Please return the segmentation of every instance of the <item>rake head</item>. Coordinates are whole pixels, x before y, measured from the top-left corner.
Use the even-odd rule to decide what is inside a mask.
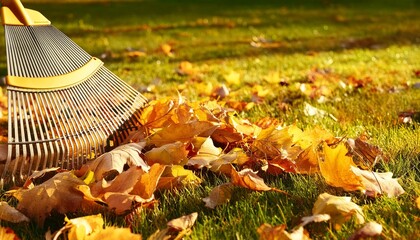
[[[8,147],[7,160],[2,163],[4,168],[0,181],[0,186],[9,181],[16,181],[36,170],[40,170],[49,167],[61,167],[67,169],[73,169],[122,142],[129,132],[139,127],[139,112],[147,101],[142,95],[124,82],[106,68],[100,60],[92,57],[59,30],[46,23],[42,17],[36,16],[42,20],[42,24],[25,25],[23,20],[16,24],[16,20],[4,19],[10,10],[15,13],[14,6],[3,6],[2,9],[5,32],[8,74],[7,81],[8,113]],[[18,13],[14,17],[19,19]]]

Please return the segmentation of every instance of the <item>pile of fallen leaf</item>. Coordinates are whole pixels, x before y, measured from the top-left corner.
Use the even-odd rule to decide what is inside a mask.
[[[103,217],[97,214],[103,211],[125,216],[127,226],[131,225],[131,220],[145,208],[158,205],[160,200],[155,197],[155,192],[164,189],[175,189],[198,186],[204,180],[197,173],[203,169],[227,176],[231,181],[215,187],[203,200],[205,206],[212,209],[229,202],[234,188],[244,188],[255,191],[274,191],[280,194],[288,194],[282,190],[267,186],[262,176],[290,173],[303,174],[320,174],[327,184],[348,191],[360,191],[370,197],[382,196],[397,197],[405,192],[391,172],[379,173],[370,170],[380,161],[387,161],[386,155],[376,146],[370,144],[363,138],[352,139],[335,137],[328,132],[318,128],[303,130],[294,125],[285,126],[278,123],[275,119],[265,118],[253,123],[241,118],[225,102],[213,101],[186,103],[181,96],[179,99],[163,99],[151,102],[142,114],[142,128],[132,133],[126,143],[86,164],[79,169],[71,171],[55,168],[37,172],[28,178],[24,186],[6,192],[18,201],[16,208],[9,206],[6,201],[0,203],[0,220],[12,222],[34,221],[42,227],[47,218],[53,214],[66,214],[76,212],[88,216],[72,219],[66,219],[63,228],[54,233],[46,232],[47,239],[56,239],[62,235],[67,235],[69,239],[114,239],[113,236],[124,234],[125,239],[141,239],[140,235],[132,234],[128,228],[105,227]],[[257,230],[262,239],[273,239],[281,235],[287,239],[308,239],[310,234],[303,227],[311,222],[330,221],[336,229],[354,216],[357,224],[365,224],[365,219],[361,207],[352,202],[350,197],[341,197],[323,193],[314,204],[313,215],[302,218],[302,223],[290,233],[286,231],[286,225],[274,226],[264,224]],[[192,213],[169,222],[166,229],[156,231],[149,239],[181,238],[191,232],[198,213]],[[354,234],[353,238],[382,234],[382,226],[371,221]],[[0,236],[15,235],[10,229],[0,228]]]

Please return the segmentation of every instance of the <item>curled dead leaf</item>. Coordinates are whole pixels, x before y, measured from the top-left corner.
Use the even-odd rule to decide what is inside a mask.
[[[231,170],[231,180],[234,185],[246,188],[257,191],[268,191],[273,189],[264,183],[264,180],[260,177],[255,172],[250,169],[244,169],[239,172],[237,172],[233,167]]]
[[[356,240],[376,237],[382,234],[382,232],[383,226],[376,222],[367,222],[363,227],[356,231],[353,235],[348,238],[348,240]]]

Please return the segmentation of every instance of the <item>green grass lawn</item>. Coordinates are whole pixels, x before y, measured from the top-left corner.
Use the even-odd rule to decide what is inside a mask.
[[[378,164],[374,170],[393,172],[407,193],[397,198],[381,197],[372,200],[359,193],[347,193],[327,185],[319,175],[284,174],[279,177],[266,178],[267,185],[287,191],[289,196],[274,192],[254,192],[236,188],[230,202],[213,210],[204,207],[202,200],[213,187],[229,180],[202,171],[204,182],[199,187],[183,189],[176,192],[162,192],[158,194],[159,204],[154,210],[143,211],[134,223],[134,231],[142,234],[145,239],[157,230],[165,228],[169,220],[195,212],[199,213],[193,232],[187,239],[258,239],[257,228],[264,223],[274,225],[287,224],[289,230],[298,224],[301,217],[310,215],[314,203],[319,194],[325,192],[352,197],[354,202],[362,206],[367,220],[377,221],[384,227],[382,239],[420,239],[420,210],[415,205],[415,198],[420,195],[420,134],[419,117],[414,117],[411,124],[400,124],[398,116],[399,112],[420,111],[420,2],[414,0],[384,1],[306,0],[293,1],[209,0],[147,0],[143,1],[84,1],[69,3],[29,1],[26,6],[40,11],[57,27],[93,56],[101,57],[108,68],[152,100],[164,97],[177,97],[179,93],[191,102],[209,99],[208,90],[225,84],[231,92],[224,100],[250,102],[260,99],[249,111],[238,112],[239,116],[255,121],[266,116],[275,118],[287,125],[296,123],[302,129],[318,126],[340,137],[357,137],[363,134],[368,135],[371,142],[384,150],[390,157],[390,162]],[[327,223],[309,224],[308,229],[313,239],[346,239],[359,227],[351,221],[336,231]],[[43,230],[33,225],[23,226],[1,223],[13,228],[24,239],[43,239]],[[305,102],[326,111],[337,119],[304,115]],[[176,71],[182,61],[190,61],[197,74],[183,75]],[[1,36],[0,75],[7,75],[3,31]],[[109,215],[109,224],[123,225],[123,219]],[[229,73],[239,74],[240,84],[229,82]],[[267,81],[268,76],[278,76],[283,84]],[[171,54],[165,54],[160,47],[165,44],[171,46]],[[314,89],[313,94],[302,91],[302,85]],[[129,53],[139,53],[135,57]]]

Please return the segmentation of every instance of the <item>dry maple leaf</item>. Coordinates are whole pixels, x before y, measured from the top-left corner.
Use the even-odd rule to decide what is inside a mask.
[[[173,219],[167,223],[167,226],[170,228],[180,231],[192,228],[197,218],[198,214],[199,213],[195,212],[188,215],[179,217],[180,218]]]
[[[195,175],[193,171],[186,169],[185,170],[183,166],[177,165],[174,165],[170,166],[166,166],[165,170],[163,172],[158,184],[157,189],[169,189],[176,188],[188,185],[195,185],[193,186],[199,185],[202,181],[200,178]]]
[[[312,210],[313,215],[322,214],[326,214],[330,215],[330,216],[335,228],[338,229],[340,228],[342,224],[349,220],[354,216],[356,217],[356,221],[358,224],[362,224],[365,222],[363,213],[361,207],[356,204],[352,202],[350,197],[342,197],[331,195],[327,193],[323,193],[319,195],[317,201],[316,201]]]
[[[142,111],[141,119],[140,121],[143,126],[150,128],[159,128],[167,126],[173,123],[172,122],[171,118],[175,109],[180,105],[176,101],[167,98],[163,98],[158,100],[152,101]]]
[[[140,156],[142,150],[144,146],[144,143],[129,143],[131,144],[122,145],[116,148],[109,152],[103,154],[94,160],[88,163],[83,167],[88,171],[93,171],[95,176],[95,180],[99,181],[110,176],[115,176],[115,172],[122,173],[125,165],[132,166],[140,166],[143,170],[148,171],[149,167]]]
[[[11,228],[5,227],[0,226],[0,239],[3,240],[18,240],[20,239]]]
[[[27,217],[23,214],[14,208],[10,206],[7,202],[1,201],[0,204],[0,220],[1,220],[14,223],[24,222],[28,222],[30,221],[28,217]]]
[[[340,187],[347,191],[352,191],[359,190],[364,191],[365,189],[361,177],[357,175],[353,172],[351,167],[356,165],[353,162],[352,158],[346,155],[348,151],[344,143],[340,143],[334,147],[329,147],[326,143],[322,143],[322,152],[319,153],[320,155],[319,163],[320,171],[322,175],[328,184],[335,187]]]
[[[377,146],[375,146],[364,141],[360,138],[356,138],[358,139],[349,139],[348,138],[347,143],[350,149],[356,164],[360,167],[364,169],[371,169],[381,160],[388,160],[381,149]]]
[[[299,227],[290,233],[286,231],[287,225],[283,224],[276,226],[271,226],[270,224],[264,223],[264,224],[260,226],[257,230],[260,236],[259,240],[309,240],[310,238],[308,233],[303,227]]]
[[[85,199],[84,198],[84,194],[77,189],[77,186],[82,185],[86,185],[85,183],[70,172],[57,173],[54,177],[53,177],[45,182],[30,189],[19,189],[13,192],[13,196],[19,201],[17,208],[20,211],[30,218],[35,220],[38,224],[42,226],[46,218],[54,211],[63,214],[70,212],[74,212],[75,210],[79,209]]]
[[[362,170],[356,167],[352,166],[351,169],[356,175],[361,177],[363,184],[365,188],[365,194],[368,196],[375,197],[378,195],[382,195],[386,194],[389,197],[397,197],[405,192],[401,185],[398,183],[398,179],[392,178],[393,174],[392,172],[379,173],[366,170]]]
[[[157,187],[159,181],[166,167],[166,166],[158,164],[153,164],[150,169],[149,172],[142,174],[139,180],[134,186],[133,190],[129,193],[137,195],[145,199],[149,199],[153,197],[153,193],[154,193]]]
[[[242,187],[257,191],[266,191],[273,190],[273,189],[265,184],[263,179],[250,169],[244,169],[239,172],[237,172],[233,167],[231,170],[231,180],[233,184]]]
[[[153,197],[149,198],[151,199],[144,199],[137,195],[127,194],[129,193],[110,192],[106,192],[103,196],[104,201],[106,202],[109,207],[109,209],[112,209],[117,214],[122,214],[132,210],[133,206],[137,204],[141,204],[150,202],[155,198]]]
[[[230,201],[232,195],[233,185],[232,183],[225,183],[213,188],[208,197],[201,199],[205,202],[205,206],[209,208],[214,209],[216,206],[225,204]]]

